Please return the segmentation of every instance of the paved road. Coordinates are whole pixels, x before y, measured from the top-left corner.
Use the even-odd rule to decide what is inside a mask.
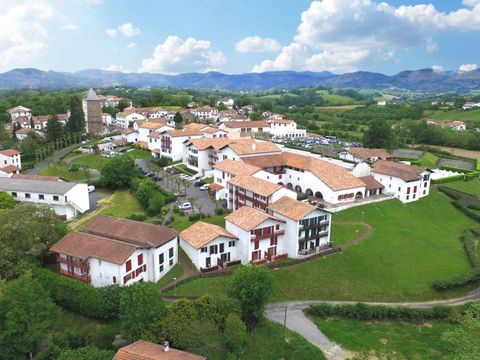
[[[337,344],[328,339],[309,318],[305,316],[304,311],[308,306],[319,304],[340,305],[355,304],[358,302],[350,301],[290,301],[292,302],[272,303],[267,305],[265,315],[270,320],[282,324],[284,323],[285,309],[287,307],[287,320],[286,324],[288,328],[296,332],[321,349],[322,351],[329,360],[339,360],[348,359],[351,354]],[[453,306],[462,305],[480,300],[480,288],[465,296],[451,299],[422,302],[364,302],[369,305],[378,305],[394,307],[425,308],[429,308],[437,306]]]
[[[72,146],[59,150],[59,151],[45,161],[37,165],[33,168],[27,171],[26,173],[31,174],[36,174],[49,165],[50,163],[60,159],[79,146],[77,145],[72,145]]]

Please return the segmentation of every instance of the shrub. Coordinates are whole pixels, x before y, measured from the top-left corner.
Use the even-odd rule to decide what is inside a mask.
[[[71,172],[78,172],[79,168],[80,167],[76,164],[72,164],[70,165],[68,170]]]
[[[131,214],[133,215],[128,216],[128,220],[129,219],[137,221],[145,221],[147,218],[147,216],[142,214]]]
[[[464,286],[475,283],[480,281],[480,271],[476,268],[473,273],[464,276],[453,278],[453,279],[437,281],[432,284],[433,288],[437,290],[445,290]]]
[[[222,215],[226,213],[227,212],[226,210],[222,208],[219,208],[215,210],[215,214],[218,215]]]
[[[99,288],[95,288],[87,283],[58,274],[50,270],[44,269],[37,269],[33,276],[40,281],[44,288],[48,290],[53,301],[58,305],[70,310],[88,317],[99,319],[114,319],[118,318],[119,312],[120,295],[123,288],[116,286],[110,286]]]
[[[304,193],[298,193],[297,196],[297,200],[300,201],[308,199],[308,195]]]
[[[440,186],[439,185],[438,190],[446,195],[451,198],[455,200],[459,200],[463,197],[462,193],[461,193],[458,191],[445,186]]]
[[[470,264],[474,268],[479,266],[480,262],[476,252],[476,241],[475,234],[471,231],[469,230],[464,232],[460,238],[469,259]]]
[[[200,212],[195,214],[189,215],[188,219],[191,223],[192,222],[200,220],[201,216]]]
[[[326,304],[312,305],[306,309],[306,313],[311,316],[330,317],[339,317],[357,320],[370,321],[375,320],[379,321],[392,320],[398,320],[416,323],[422,323],[428,320],[452,320],[454,317],[454,309],[450,307],[439,306],[431,308],[415,308],[399,307],[377,306],[368,305],[363,303],[358,303],[353,305],[332,305]]]
[[[165,204],[164,198],[163,195],[158,192],[155,192],[149,200],[149,204],[147,210],[147,214],[150,216],[154,216],[160,213],[162,208]]]

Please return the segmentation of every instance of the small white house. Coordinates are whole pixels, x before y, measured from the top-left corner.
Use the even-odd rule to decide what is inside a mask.
[[[10,177],[21,172],[22,165],[21,164],[21,157],[20,152],[14,149],[8,149],[4,150],[0,150],[0,177]]]
[[[19,117],[25,117],[29,119],[32,117],[31,110],[32,112],[32,110],[24,106],[22,106],[20,105],[7,110],[7,112],[9,112],[11,116],[12,121]]]
[[[306,130],[297,128],[297,124],[294,120],[279,119],[277,120],[273,119],[271,120],[267,120],[270,126],[270,130],[269,131],[271,135],[276,137],[299,138],[306,137]]]
[[[20,202],[51,206],[57,215],[62,216],[69,220],[75,217],[80,213],[84,213],[90,209],[88,186],[87,184],[36,179],[18,178],[0,178],[0,191],[5,191]]]
[[[145,116],[132,110],[127,110],[125,109],[124,111],[117,114],[116,117],[115,124],[120,127],[122,128],[126,128],[130,127],[130,123],[131,124],[138,120],[145,120],[146,118]]]
[[[168,227],[106,216],[95,216],[81,232],[70,232],[49,250],[57,254],[57,271],[64,275],[90,283],[95,287],[99,287],[117,284],[121,286],[128,285],[141,281],[158,282],[178,261],[177,233]]]

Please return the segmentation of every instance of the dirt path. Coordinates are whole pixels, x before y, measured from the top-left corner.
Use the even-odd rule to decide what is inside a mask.
[[[337,221],[333,223],[339,225],[359,225],[366,226],[367,230],[352,240],[344,244],[340,245],[340,247],[342,251],[360,242],[366,238],[372,233],[373,229],[373,227],[369,224],[364,222],[354,221],[347,221],[337,222]]]

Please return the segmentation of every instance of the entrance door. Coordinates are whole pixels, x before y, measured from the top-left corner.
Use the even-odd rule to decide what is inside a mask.
[[[211,266],[211,257],[207,257],[206,260],[206,268],[212,267]]]

